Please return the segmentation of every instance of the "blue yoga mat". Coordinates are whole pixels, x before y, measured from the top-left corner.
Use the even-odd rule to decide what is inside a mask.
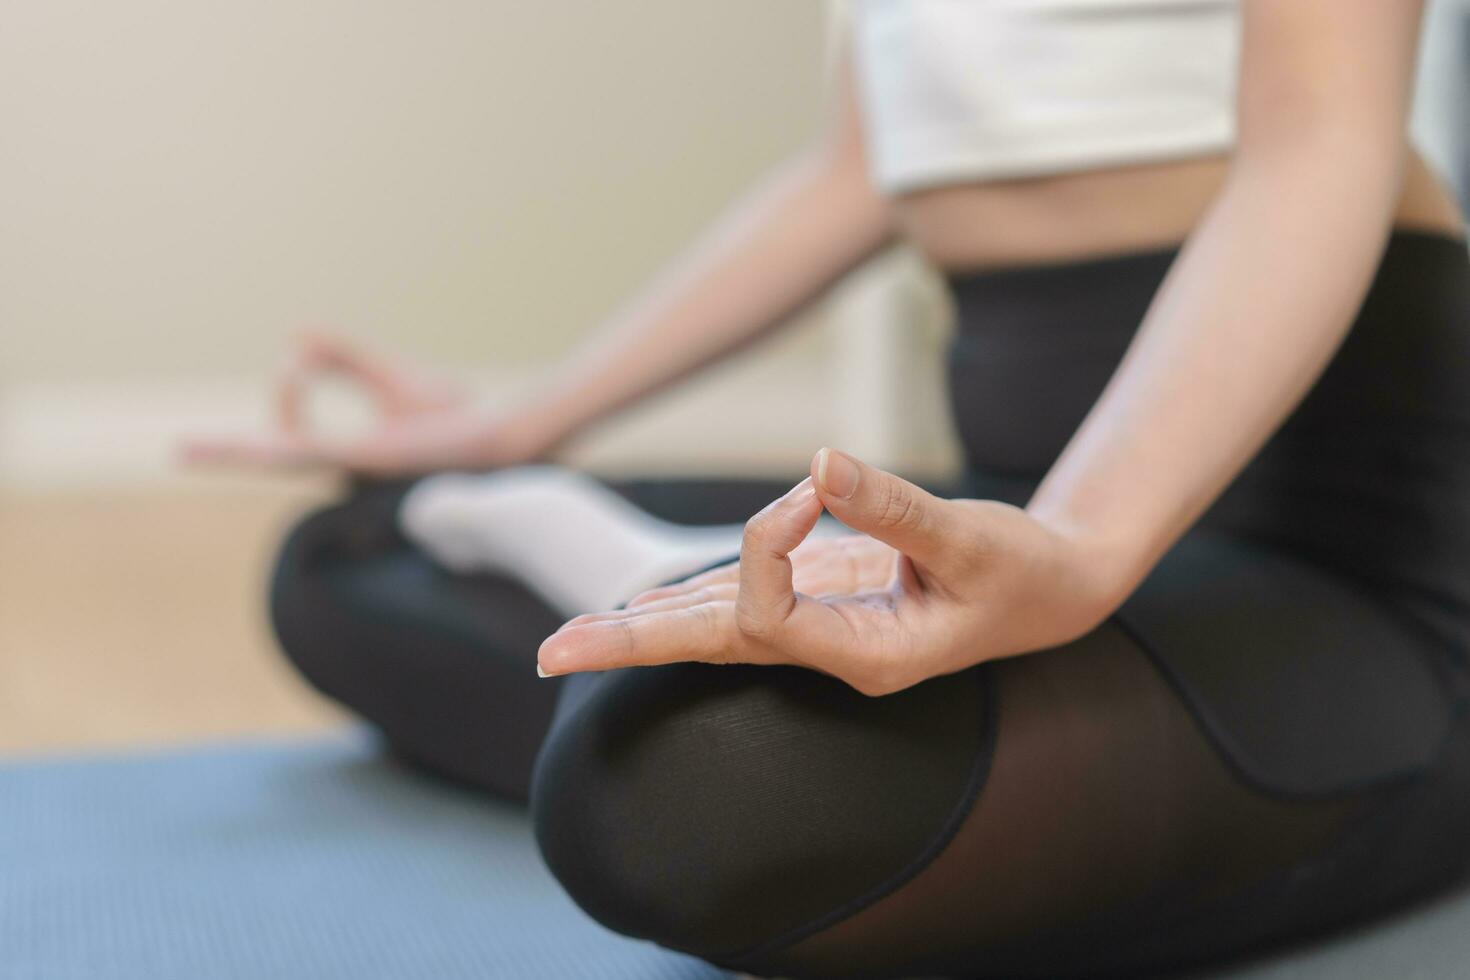
[[[262,742],[190,750],[0,764],[0,980],[385,980],[389,978],[575,980],[728,980],[729,975],[698,961],[610,933],[587,918],[563,894],[540,863],[523,810],[411,772],[382,758],[372,739],[355,736],[301,743]],[[1462,890],[1357,934],[1194,975],[1199,980],[1451,980],[1470,977],[1470,894]]]
[[[610,933],[589,919],[567,899],[539,861],[523,811],[413,773],[382,759],[369,739],[343,738],[302,744],[265,743],[91,759],[30,762],[0,766],[0,977],[10,980],[211,980],[215,978],[350,980],[385,978],[587,978],[597,980],[713,980],[728,976],[706,964]]]

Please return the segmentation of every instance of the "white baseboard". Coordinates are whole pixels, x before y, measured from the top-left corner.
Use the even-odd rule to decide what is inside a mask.
[[[0,392],[0,489],[147,488],[179,484],[228,485],[243,475],[192,471],[178,464],[177,445],[186,435],[260,431],[268,422],[267,385],[263,379],[221,378],[127,383],[59,383],[15,385]],[[765,362],[726,370],[660,398],[601,429],[570,452],[570,460],[595,471],[613,473],[738,472],[789,472],[801,469],[817,446],[842,441],[842,413],[828,373],[807,363]],[[944,467],[944,459],[922,444],[914,444],[920,454],[898,452],[879,464],[924,470]],[[326,415],[332,424],[351,424],[362,411],[348,400],[328,398]],[[502,389],[490,378],[487,390]]]
[[[151,484],[177,479],[184,475],[176,462],[176,445],[186,433],[248,432],[264,424],[263,384],[239,379],[122,383],[37,383],[10,386],[0,392],[0,487],[32,489]]]
[[[844,448],[880,466],[921,476],[952,472],[958,456],[947,418],[940,350],[944,313],[936,306],[933,285],[910,254],[899,251],[879,259],[837,291],[819,318],[822,343],[766,346],[729,361],[591,433],[568,453],[570,463],[611,474],[800,472],[823,444]],[[226,486],[243,474],[205,473],[180,466],[177,447],[187,435],[263,432],[270,421],[269,384],[264,378],[225,377],[122,382],[26,383],[0,388],[0,488],[154,487],[179,483]],[[343,390],[325,384],[312,402],[312,416],[331,429],[368,424],[366,408]],[[467,378],[478,390],[513,394],[534,381],[535,370],[521,368]]]

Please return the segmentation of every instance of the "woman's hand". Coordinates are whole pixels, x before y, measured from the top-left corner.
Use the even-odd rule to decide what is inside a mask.
[[[825,449],[813,459],[812,475],[748,522],[738,566],[716,570],[688,589],[655,590],[624,610],[577,617],[542,644],[538,660],[545,675],[685,661],[800,665],[833,675],[866,694],[881,695],[991,659],[1059,645],[1092,629],[1122,601],[1092,545],[1044,524],[1017,507],[995,501],[939,499],[894,476]],[[851,566],[851,591],[812,596],[795,588],[792,556],[825,508],[853,528],[896,552],[886,581],[876,581],[880,551],[858,544],[865,562]],[[827,571],[810,573],[819,587],[844,581],[835,561],[822,561]]]
[[[794,591],[813,596],[859,593],[886,587],[893,580],[900,552],[883,542],[864,534],[850,534],[834,537],[808,537],[790,553]],[[628,609],[674,598],[686,598],[696,592],[712,596],[715,586],[736,585],[740,581],[741,565],[735,561],[672,584],[645,591],[627,603]]]
[[[341,338],[313,333],[299,339],[278,379],[275,400],[277,429],[256,435],[192,438],[183,443],[183,455],[187,462],[293,468],[328,467],[383,476],[410,474],[448,468],[482,468],[530,461],[544,448],[525,427],[500,422],[448,383]],[[335,439],[310,431],[303,404],[312,385],[329,376],[343,377],[366,392],[378,414],[374,428],[362,436]]]

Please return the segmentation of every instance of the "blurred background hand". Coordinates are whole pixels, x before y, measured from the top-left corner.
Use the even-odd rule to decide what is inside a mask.
[[[187,462],[282,468],[326,467],[382,476],[406,475],[444,469],[476,469],[517,464],[535,458],[545,448],[526,424],[506,420],[486,409],[453,382],[398,357],[336,334],[313,332],[298,337],[277,379],[274,393],[276,428],[259,433],[190,437],[183,442],[182,453]],[[368,398],[375,415],[368,431],[345,437],[317,431],[308,412],[312,391],[321,381],[334,378],[346,381]]]

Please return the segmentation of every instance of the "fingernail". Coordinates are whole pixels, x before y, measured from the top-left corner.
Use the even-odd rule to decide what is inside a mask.
[[[551,677],[556,675],[556,671],[549,671],[543,666],[545,653],[548,647],[555,645],[555,641],[557,634],[553,634],[542,641],[537,651],[537,659],[536,668],[537,676],[541,678]]]
[[[843,453],[824,447],[819,453],[817,472],[817,479],[826,493],[841,499],[849,499],[856,490],[859,478],[859,471],[855,462]]]

